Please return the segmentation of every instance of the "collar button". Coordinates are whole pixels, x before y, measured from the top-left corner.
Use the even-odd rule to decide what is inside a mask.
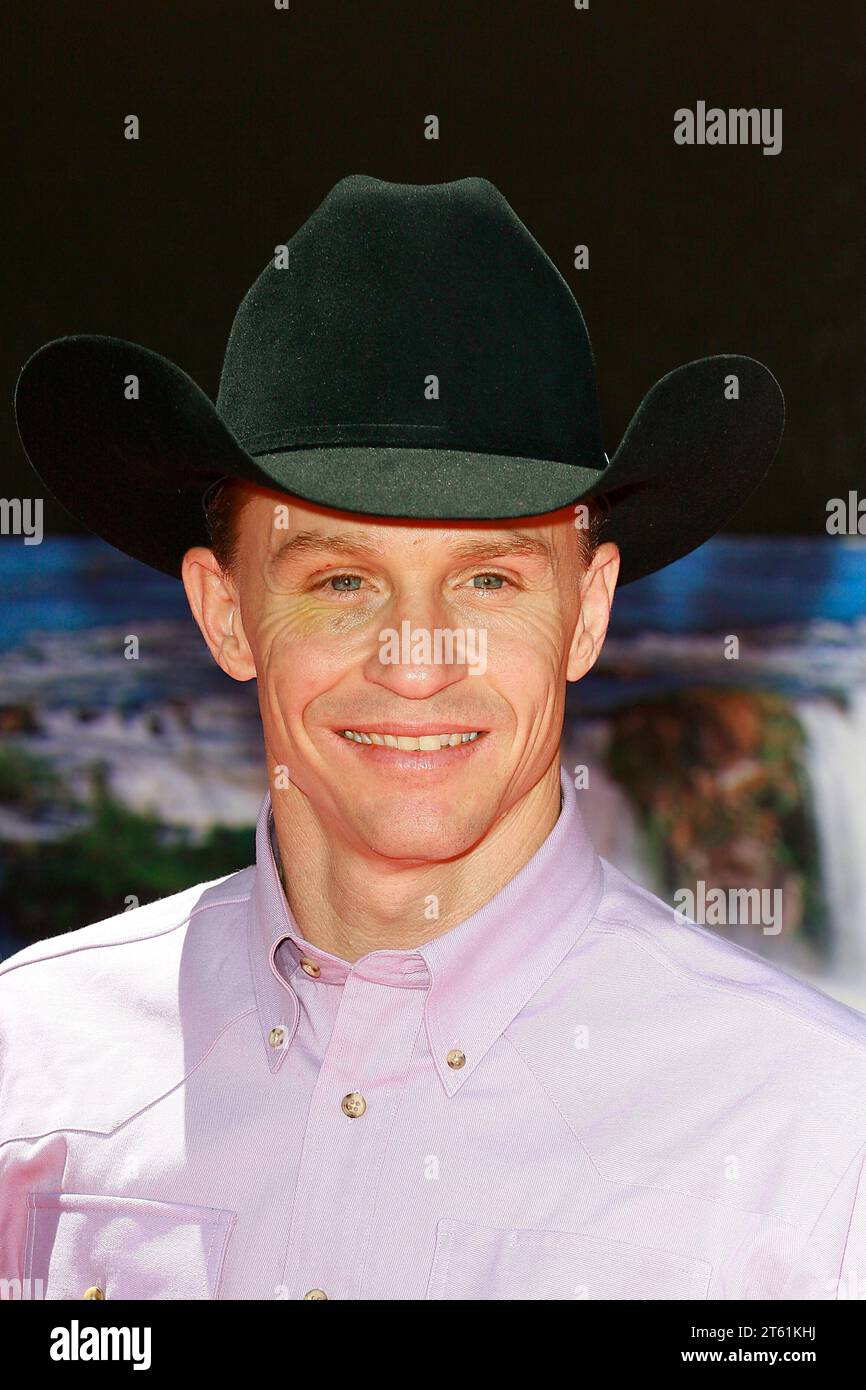
[[[447,1053],[446,1060],[448,1065],[453,1069],[459,1069],[464,1066],[466,1059],[464,1052],[459,1049],[452,1049]]]

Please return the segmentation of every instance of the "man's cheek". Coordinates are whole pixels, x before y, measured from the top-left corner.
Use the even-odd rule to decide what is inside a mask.
[[[332,631],[334,626],[334,615],[327,607],[310,595],[282,598],[278,595],[272,595],[260,614],[256,625],[262,641],[268,645],[276,643],[297,643]]]
[[[378,628],[367,611],[344,610],[310,596],[293,597],[290,603],[274,604],[270,612],[264,611],[257,627],[257,642],[270,663],[281,663],[289,659],[296,665],[319,671],[325,676],[359,666],[376,649]]]
[[[482,650],[485,660],[484,680],[504,693],[518,699],[523,695],[535,691],[549,698],[552,683],[555,684],[562,659],[562,654],[555,642],[546,640],[515,640],[500,633],[488,631]]]
[[[286,729],[291,736],[302,740],[306,731],[309,736],[323,723],[316,711],[325,708],[316,702],[327,697],[357,667],[357,661],[345,652],[343,644],[329,636],[318,640],[308,635],[303,642],[293,641],[282,632],[275,637],[270,649],[263,676],[259,681],[263,716],[266,723]]]

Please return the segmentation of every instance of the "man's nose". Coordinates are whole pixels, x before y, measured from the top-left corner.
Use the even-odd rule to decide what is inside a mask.
[[[396,604],[375,635],[375,641],[364,666],[365,679],[409,698],[425,698],[471,675],[479,645],[478,634],[473,630],[448,626],[448,617],[441,604],[431,599],[416,598]]]

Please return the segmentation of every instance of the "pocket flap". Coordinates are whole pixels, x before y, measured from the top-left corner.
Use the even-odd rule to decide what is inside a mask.
[[[108,1299],[215,1299],[218,1291],[228,1239],[237,1217],[234,1211],[129,1197],[73,1193],[28,1192],[24,1263],[24,1278],[47,1299],[82,1299],[87,1289],[96,1287]]]
[[[671,1300],[706,1299],[712,1267],[708,1262],[640,1246],[565,1231],[488,1227],[455,1220],[443,1220],[438,1223],[435,1255],[426,1298],[441,1300]]]

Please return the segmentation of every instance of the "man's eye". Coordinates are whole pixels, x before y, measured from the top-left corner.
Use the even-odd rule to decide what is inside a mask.
[[[332,586],[332,592],[346,593],[355,592],[362,582],[362,577],[354,574],[347,573],[330,576],[317,585],[317,589],[324,589],[328,586]]]
[[[498,591],[505,583],[509,582],[505,576],[495,573],[483,573],[472,576],[472,581],[474,586],[482,590],[491,590]],[[479,584],[477,581],[493,581],[493,584],[483,582]]]

